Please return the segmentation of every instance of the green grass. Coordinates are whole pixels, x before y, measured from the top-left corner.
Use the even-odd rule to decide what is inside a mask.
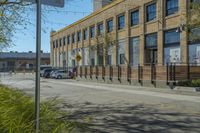
[[[34,127],[34,121],[35,117],[34,112],[34,102],[33,98],[27,95],[21,91],[4,86],[0,85],[0,133],[30,133],[35,132]],[[73,121],[68,120],[67,118],[68,114],[60,109],[58,105],[60,104],[60,101],[56,99],[49,99],[49,100],[42,102],[41,101],[40,116],[40,132],[43,133],[58,133],[65,132],[63,133],[71,132],[77,129],[79,124]]]

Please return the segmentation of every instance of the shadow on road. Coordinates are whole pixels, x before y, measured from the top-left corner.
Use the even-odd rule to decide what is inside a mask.
[[[88,103],[80,105],[79,104],[75,111],[71,114],[70,118],[73,119],[79,119],[90,116],[92,118],[90,124],[89,123],[89,128],[90,132],[95,133],[184,133],[182,132],[191,133],[199,133],[200,131],[200,116],[198,115],[182,113],[173,112],[173,110],[169,111],[165,111],[156,109],[152,107],[140,104],[139,105],[131,106],[125,106],[101,105],[99,106]],[[66,105],[66,107],[70,107],[73,108],[73,106]]]

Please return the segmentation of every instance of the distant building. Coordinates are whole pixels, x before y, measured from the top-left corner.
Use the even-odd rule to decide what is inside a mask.
[[[36,53],[30,51],[28,52],[4,52],[0,53],[0,71],[4,71],[19,70],[32,70],[34,69],[36,65],[36,60],[35,62],[36,57]],[[50,54],[48,53],[42,53],[41,56],[41,65],[49,65],[50,63]]]
[[[93,11],[95,11],[102,8],[103,7],[108,4],[112,2],[114,0],[94,0],[93,3]]]

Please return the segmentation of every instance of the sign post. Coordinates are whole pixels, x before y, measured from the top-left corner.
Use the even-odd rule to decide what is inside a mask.
[[[39,122],[40,116],[40,67],[41,51],[41,0],[37,0],[37,18],[36,22],[37,20],[36,27],[36,76],[35,87],[36,85],[35,92],[35,125],[36,133],[39,133],[39,126],[40,120]]]
[[[40,69],[41,51],[41,4],[47,5],[60,7],[64,7],[64,0],[23,0],[26,2],[36,3],[37,5],[37,11],[36,30],[36,66],[35,89],[35,125],[36,133],[39,133],[40,125]]]

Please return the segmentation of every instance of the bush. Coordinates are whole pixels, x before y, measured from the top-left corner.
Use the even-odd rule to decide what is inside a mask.
[[[196,79],[198,80],[192,80],[191,85],[193,87],[200,87],[200,79]]]
[[[179,86],[185,86],[186,87],[191,86],[191,81],[180,81],[176,84]]]
[[[25,94],[21,91],[13,89],[0,85],[0,133],[30,133],[35,132],[34,127],[34,121],[35,117],[34,110],[34,100],[30,97]],[[56,99],[50,99],[50,100],[42,102],[41,101],[40,116],[40,132],[45,133],[51,133],[70,132],[74,130],[78,127],[78,123],[71,121],[67,120],[67,113],[66,113],[59,108],[58,105],[60,101]]]

